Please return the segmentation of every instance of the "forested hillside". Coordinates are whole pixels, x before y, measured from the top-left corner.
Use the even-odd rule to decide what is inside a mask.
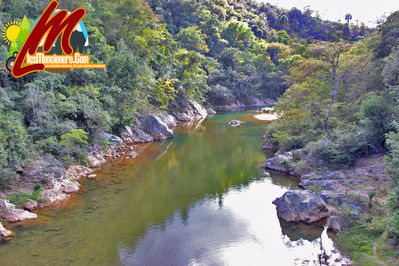
[[[365,37],[371,31],[362,26],[325,22],[311,15],[313,11],[281,10],[269,5],[246,1],[153,1],[149,3],[141,0],[117,1],[62,1],[59,6],[71,10],[84,6],[88,12],[84,20],[89,33],[89,45],[87,53],[91,55],[93,62],[107,63],[107,70],[73,70],[65,74],[35,73],[16,80],[10,74],[1,76],[0,120],[1,138],[0,186],[4,188],[13,184],[22,172],[25,165],[40,155],[54,156],[68,165],[74,162],[85,163],[85,155],[89,145],[105,141],[96,135],[99,128],[117,135],[134,121],[136,111],[147,112],[152,109],[168,111],[184,107],[188,98],[217,105],[228,105],[238,101],[248,105],[254,103],[254,98],[277,98],[288,87],[283,78],[295,62],[310,57],[308,46],[316,40],[335,41],[342,39],[353,41]],[[26,15],[31,25],[48,3],[44,1],[25,1],[1,0],[0,5],[0,25],[13,20],[21,20]],[[1,63],[6,61],[9,47],[2,43],[0,51]]]

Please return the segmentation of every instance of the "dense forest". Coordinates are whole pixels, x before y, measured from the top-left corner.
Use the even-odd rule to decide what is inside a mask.
[[[107,64],[107,70],[72,70],[65,74],[35,73],[16,80],[9,74],[0,76],[0,188],[8,188],[17,182],[25,166],[39,156],[55,157],[67,165],[77,162],[83,164],[89,147],[94,144],[106,145],[97,133],[99,129],[119,135],[126,126],[133,123],[137,112],[144,113],[153,110],[165,112],[184,108],[189,98],[211,106],[222,106],[240,103],[251,106],[258,99],[279,99],[275,107],[280,119],[271,126],[266,134],[269,141],[279,147],[279,152],[302,148],[318,158],[319,167],[349,167],[360,157],[378,153],[386,153],[386,166],[392,177],[393,193],[389,201],[390,216],[389,233],[393,239],[399,239],[399,145],[397,100],[399,96],[399,11],[391,15],[376,30],[367,28],[364,24],[353,24],[349,13],[343,23],[324,21],[310,10],[280,9],[269,4],[246,0],[131,0],[117,1],[95,0],[85,1],[70,0],[60,3],[61,7],[72,10],[78,7],[86,7],[87,13],[84,22],[89,33],[89,45],[87,51],[93,61]],[[21,20],[26,14],[31,25],[46,7],[48,1],[0,0],[0,25],[12,20]],[[6,62],[9,47],[2,43],[0,50],[0,62]]]

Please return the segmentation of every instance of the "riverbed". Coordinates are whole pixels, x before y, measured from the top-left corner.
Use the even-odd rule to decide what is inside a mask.
[[[81,180],[82,190],[64,203],[38,211],[39,220],[17,225],[11,229],[18,235],[10,241],[0,243],[0,265],[319,265],[320,258],[324,261],[323,254],[327,254],[329,263],[339,265],[344,262],[323,227],[323,223],[314,225],[286,224],[278,219],[273,201],[287,190],[297,188],[298,180],[277,172],[266,172],[260,167],[271,154],[261,152],[262,136],[267,123],[253,118],[254,113],[250,111],[220,113],[198,125],[176,129],[174,139],[156,143],[145,144],[138,147],[140,154],[136,158],[117,161],[96,172],[97,178]],[[235,118],[246,123],[234,128],[227,124]]]

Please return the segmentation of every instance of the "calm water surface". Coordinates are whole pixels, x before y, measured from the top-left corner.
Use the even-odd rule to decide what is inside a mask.
[[[283,174],[272,172],[268,176],[260,167],[268,156],[260,150],[265,123],[253,120],[251,112],[219,114],[195,127],[178,129],[173,140],[143,145],[137,148],[141,153],[137,158],[122,160],[99,171],[95,179],[82,181],[82,190],[60,206],[39,210],[39,221],[15,226],[16,238],[11,241],[0,243],[0,265],[237,265],[319,265],[319,255],[325,252],[330,255],[329,264],[341,265],[334,261],[340,257],[321,225],[308,226],[282,223],[277,217],[275,207],[271,202],[290,188],[296,188],[298,181]],[[237,128],[233,128],[226,124],[233,118],[248,122]]]

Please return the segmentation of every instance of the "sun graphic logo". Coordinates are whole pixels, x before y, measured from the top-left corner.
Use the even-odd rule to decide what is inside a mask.
[[[11,71],[12,67],[17,56],[19,51],[23,45],[29,34],[30,30],[30,25],[26,16],[24,16],[22,22],[17,21],[13,20],[7,23],[4,27],[2,33],[3,40],[6,45],[11,46],[8,55],[8,59],[5,65],[6,65],[7,70]]]
[[[2,35],[4,43],[7,45],[11,45],[12,42],[16,40],[20,32],[20,27],[21,23],[18,21],[13,21],[15,20],[11,21],[6,24],[5,25],[2,31]]]

